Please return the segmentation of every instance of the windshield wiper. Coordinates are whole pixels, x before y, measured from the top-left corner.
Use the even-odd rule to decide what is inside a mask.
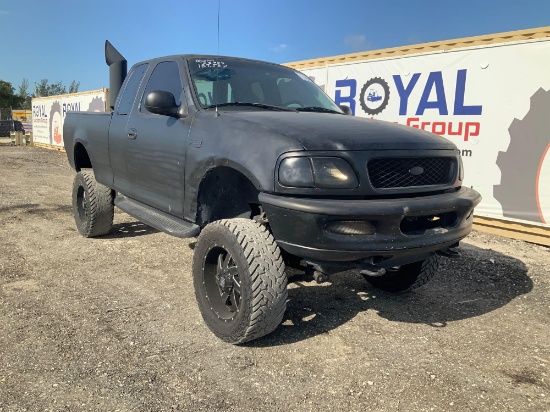
[[[294,109],[280,107],[280,106],[269,105],[260,103],[244,102],[226,102],[228,103],[212,104],[214,105],[205,106],[204,109],[209,109],[217,107],[238,106],[244,106],[261,108],[269,110],[292,111],[294,111]]]
[[[322,112],[340,114],[344,114],[340,112],[335,110],[322,107],[310,106],[312,107],[299,107],[295,108],[296,111],[313,112]]]

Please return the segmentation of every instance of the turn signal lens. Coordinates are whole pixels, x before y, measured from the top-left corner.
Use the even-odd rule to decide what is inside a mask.
[[[309,157],[291,157],[284,159],[279,168],[278,179],[282,185],[290,187],[309,188],[313,188],[314,184],[312,170]]]
[[[462,157],[459,153],[459,180],[462,181],[464,180],[464,167]]]

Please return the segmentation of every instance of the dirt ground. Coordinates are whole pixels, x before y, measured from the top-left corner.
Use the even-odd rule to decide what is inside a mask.
[[[333,276],[332,284],[318,285],[299,276],[291,278],[286,320],[273,334],[243,346],[231,346],[215,338],[202,321],[193,294],[191,268],[194,239],[181,240],[150,229],[121,211],[116,211],[114,233],[103,238],[85,239],[76,232],[70,201],[73,175],[64,153],[35,148],[0,146],[0,411],[117,411],[181,410],[328,411],[445,411],[550,411],[550,250],[544,247],[475,232],[461,244],[462,260],[445,260],[439,274],[431,283],[410,294],[394,295],[375,290],[357,273],[349,272]]]

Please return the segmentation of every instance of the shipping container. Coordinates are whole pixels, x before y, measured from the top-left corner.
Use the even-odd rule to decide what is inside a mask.
[[[71,111],[105,112],[109,104],[108,100],[109,94],[107,88],[98,90],[61,95],[35,98],[32,99],[32,116],[33,136],[34,144],[41,146],[42,145],[57,148],[63,148],[63,125],[66,114]]]
[[[550,78],[548,66],[550,59],[550,27],[422,44],[288,63],[287,65],[301,71],[312,79],[339,104],[350,106],[353,115],[383,121],[387,121],[425,130],[445,137],[456,144],[462,157],[466,173],[464,185],[472,187],[482,194],[484,200],[476,209],[476,220],[500,230],[513,230],[516,237],[550,245],[550,126]]]

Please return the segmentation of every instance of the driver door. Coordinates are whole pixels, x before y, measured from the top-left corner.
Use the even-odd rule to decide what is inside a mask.
[[[132,112],[127,124],[126,155],[127,171],[133,182],[132,192],[127,195],[141,202],[178,217],[183,217],[184,183],[184,167],[185,155],[191,120],[190,116],[184,119],[150,113],[144,107],[145,98],[150,91],[161,90],[170,92],[174,95],[177,105],[186,104],[181,78],[182,69],[180,61],[170,60],[160,62],[154,67],[149,78],[140,102]]]

